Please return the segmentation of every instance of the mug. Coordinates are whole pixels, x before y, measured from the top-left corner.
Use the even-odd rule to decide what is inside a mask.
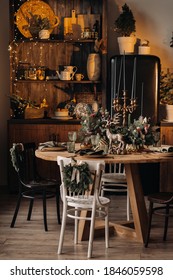
[[[76,75],[75,73],[75,77],[76,81],[82,81],[80,80],[84,79],[84,75],[80,73],[77,73]]]

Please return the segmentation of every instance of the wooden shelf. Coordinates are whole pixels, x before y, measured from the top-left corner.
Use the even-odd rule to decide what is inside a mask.
[[[15,82],[20,83],[50,83],[48,82],[53,83],[51,82],[56,83],[61,83],[68,84],[66,83],[73,84],[99,84],[102,82],[100,81],[94,81],[84,80],[80,81],[66,80],[57,80],[59,79],[55,80],[57,79],[44,80],[40,81],[41,80],[24,80],[20,79],[22,80],[15,80]]]

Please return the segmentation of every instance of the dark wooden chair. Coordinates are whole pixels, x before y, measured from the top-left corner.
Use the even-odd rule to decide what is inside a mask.
[[[167,236],[168,224],[169,217],[173,216],[173,213],[170,212],[170,209],[173,209],[173,192],[161,192],[153,194],[152,194],[148,196],[149,206],[149,216],[148,229],[145,243],[145,247],[148,247],[148,243],[149,243],[151,227],[152,219],[153,214],[159,215],[165,217],[163,240],[164,241],[166,241]]]
[[[34,202],[36,198],[42,199],[43,203],[43,211],[44,225],[45,231],[48,231],[47,221],[46,200],[50,198],[56,197],[57,217],[59,225],[61,223],[60,218],[60,189],[59,184],[56,180],[41,178],[37,171],[35,152],[36,147],[35,143],[28,143],[24,144],[20,143],[15,143],[10,150],[12,163],[18,176],[19,188],[18,198],[15,210],[11,224],[12,229],[14,227],[19,210],[22,198],[26,198],[30,200],[29,208],[27,218],[30,221]]]

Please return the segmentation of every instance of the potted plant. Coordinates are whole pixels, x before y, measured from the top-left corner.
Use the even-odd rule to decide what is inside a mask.
[[[136,40],[135,36],[133,36],[136,30],[136,20],[135,20],[132,12],[126,3],[122,6],[122,11],[119,16],[115,21],[115,30],[120,36],[118,39],[120,54],[122,54],[126,53],[126,54],[135,52],[134,51],[134,45],[136,41]]]
[[[173,73],[170,72],[169,68],[168,68],[166,73],[163,71],[161,71],[160,82],[160,96],[161,114],[163,117],[166,113],[166,119],[170,121],[173,121]]]
[[[50,37],[50,33],[49,30],[55,26],[51,26],[50,21],[47,17],[43,17],[43,19],[40,15],[34,14],[33,14],[30,12],[29,11],[30,17],[26,17],[26,20],[28,24],[23,26],[23,29],[28,30],[31,34],[32,37],[38,37],[38,36],[42,39],[48,39]]]

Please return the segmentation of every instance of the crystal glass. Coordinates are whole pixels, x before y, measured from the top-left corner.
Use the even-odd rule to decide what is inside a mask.
[[[77,132],[75,131],[69,131],[68,133],[68,137],[69,141],[75,142],[77,139]]]
[[[99,135],[91,135],[91,143],[94,149],[95,148],[96,148],[98,144],[100,139]]]

